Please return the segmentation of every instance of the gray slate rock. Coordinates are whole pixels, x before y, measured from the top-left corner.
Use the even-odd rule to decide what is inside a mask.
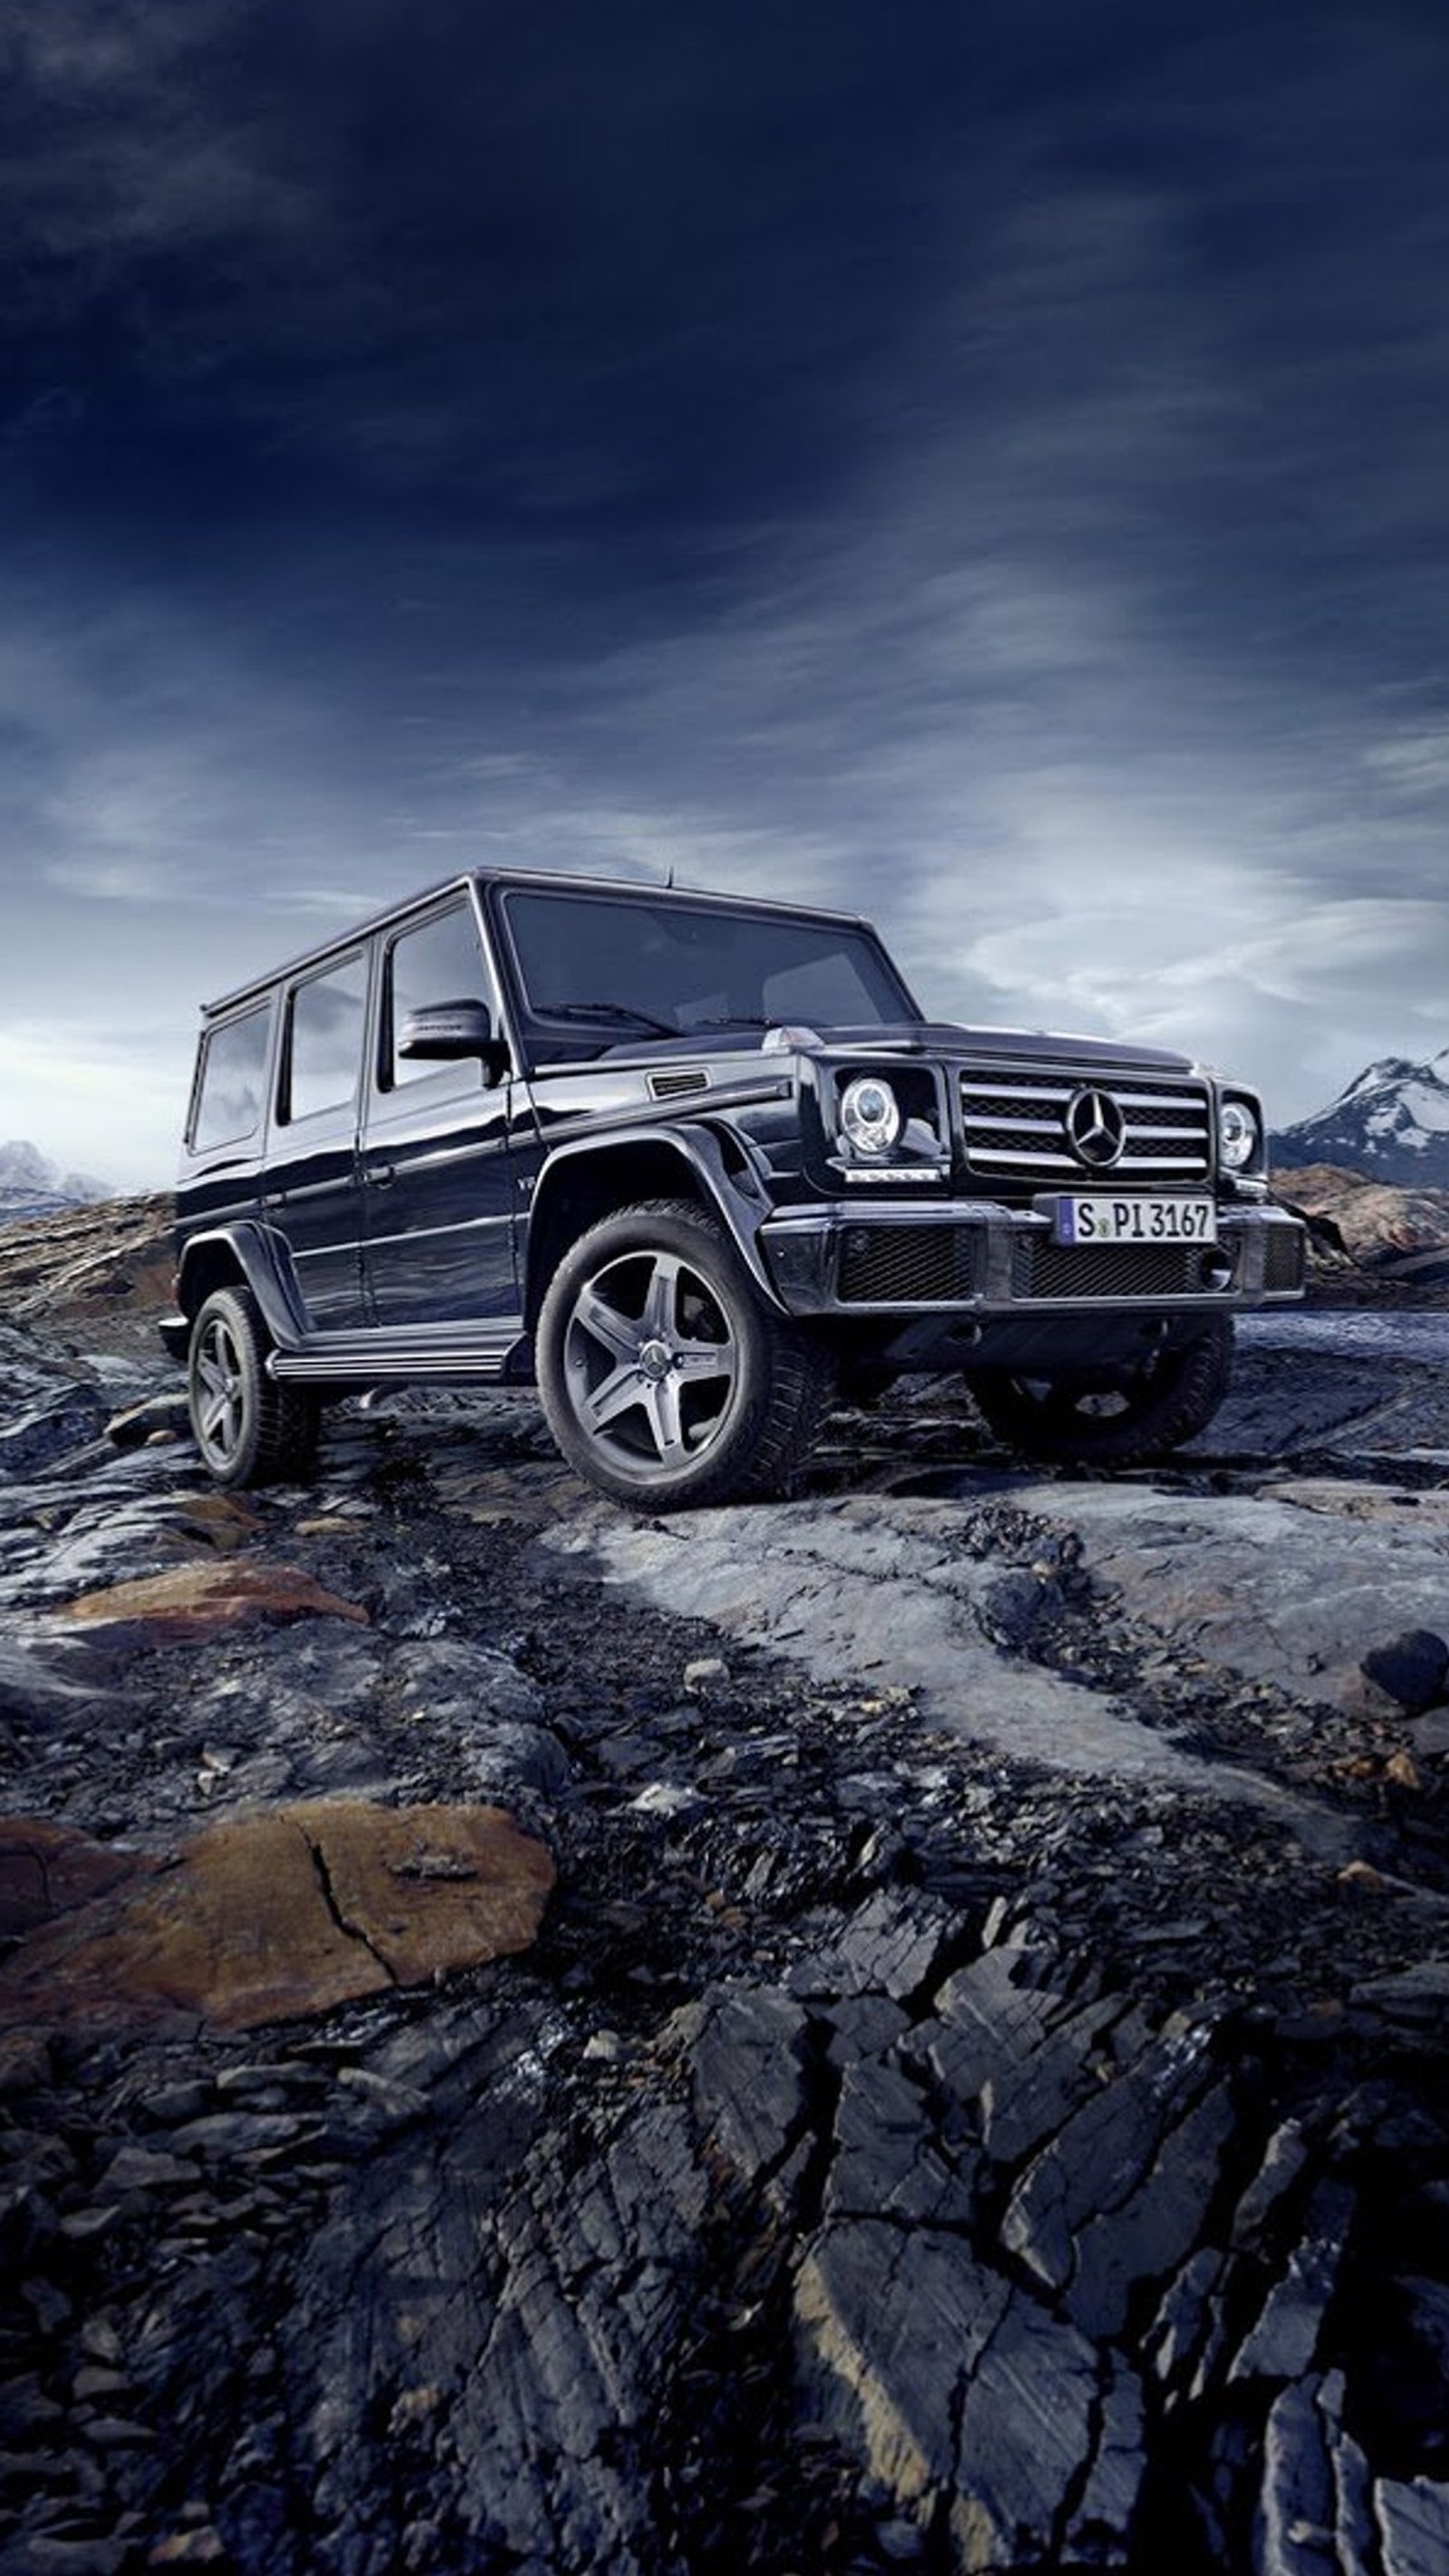
[[[778,2169],[801,2131],[805,2110],[805,2056],[809,2023],[801,2006],[776,1990],[724,1991],[676,2026],[677,2037],[693,2023],[696,2031],[691,2057],[694,2106],[705,2154],[725,2157],[747,2188],[756,2189]]]
[[[1321,2382],[1306,2380],[1283,2390],[1271,2408],[1264,2434],[1262,2482],[1253,2536],[1253,2576],[1369,2576],[1362,2562],[1344,2563],[1336,2546],[1336,2496],[1333,2472],[1317,2402]]]
[[[1348,2184],[1325,2179],[1311,2197],[1303,2230],[1290,2250],[1287,2271],[1273,2285],[1257,2319],[1233,2361],[1229,2376],[1234,2380],[1256,2377],[1294,2381],[1305,2376],[1314,2364],[1324,2312],[1336,2286],[1356,2204],[1356,2195]]]
[[[974,2213],[976,2153],[962,2142],[947,2144],[933,2133],[929,2110],[921,2089],[892,2064],[866,2060],[845,2067],[834,2122],[833,2153],[826,2184],[824,2205],[827,2218],[887,2216],[906,2222],[940,2226],[969,2224]]]
[[[1210,2034],[1205,2025],[1184,2024],[1168,2030],[1069,2120],[1028,2168],[1012,2194],[1002,2224],[1003,2241],[1049,2289],[1062,2291],[1072,2279],[1077,2265],[1077,2240],[1082,2231],[1133,2203],[1158,2166],[1169,2129],[1184,2119],[1213,2079],[1204,2060]],[[1211,2186],[1194,2161],[1192,2186],[1198,2194]],[[1209,2143],[1219,2124],[1214,2121],[1206,2131]],[[1190,2225],[1181,2252],[1192,2237]]]
[[[1374,2485],[1373,2502],[1381,2538],[1383,2576],[1442,2576],[1449,2563],[1449,2485],[1422,2479],[1407,2481],[1380,2480]]]
[[[103,1401],[95,1391],[77,1386],[57,1396],[29,1406],[0,1425],[0,1473],[14,1477],[24,1475],[84,1446],[103,1425],[107,1411]]]
[[[961,2407],[950,2526],[958,2565],[964,2570],[985,2572],[1060,2561],[1063,2519],[1097,2446],[1101,2372],[1093,2345],[1022,2292],[1015,2292],[975,2367],[967,2370]],[[1122,2540],[1136,2500],[1136,2486],[1120,2445],[1125,2419],[1120,2412],[1114,2426],[1113,2471],[1099,2480],[1091,2512],[1098,2525],[1109,2511],[1115,2518],[1115,2538]]]
[[[801,2362],[812,2410],[861,2457],[872,2479],[903,2508],[928,2513],[937,2494],[953,2494],[957,2477],[956,2422],[960,2391],[974,2371],[1013,2297],[1007,2281],[978,2262],[958,2236],[922,2228],[901,2229],[875,2220],[850,2220],[823,2228],[801,2264],[794,2298]]]

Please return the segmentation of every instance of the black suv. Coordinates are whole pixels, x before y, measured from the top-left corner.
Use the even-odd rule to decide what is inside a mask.
[[[205,1012],[179,1182],[177,1311],[162,1331],[188,1367],[195,1438],[213,1475],[238,1485],[305,1468],[323,1396],[399,1382],[536,1382],[558,1447],[593,1486],[650,1511],[782,1489],[835,1390],[862,1398],[905,1371],[962,1371],[989,1426],[1035,1457],[1129,1464],[1174,1447],[1206,1424],[1228,1382],[1234,1311],[1302,1294],[1304,1229],[1267,1200],[1264,1117],[1253,1093],[1156,1049],[927,1022],[874,931],[863,920],[776,903],[563,877],[477,870],[438,886],[226,997]]]

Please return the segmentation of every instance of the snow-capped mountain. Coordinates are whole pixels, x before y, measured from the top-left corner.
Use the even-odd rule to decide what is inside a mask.
[[[14,1140],[0,1145],[0,1225],[32,1217],[52,1215],[116,1195],[110,1184],[80,1173],[62,1171],[32,1143]]]
[[[1270,1142],[1275,1166],[1330,1164],[1367,1173],[1382,1180],[1423,1185],[1449,1186],[1449,1051],[1448,1047],[1423,1063],[1388,1057],[1369,1065],[1328,1108],[1276,1134]]]

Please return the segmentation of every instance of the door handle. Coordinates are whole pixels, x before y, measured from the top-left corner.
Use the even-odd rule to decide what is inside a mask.
[[[364,1178],[367,1183],[380,1187],[391,1184],[396,1176],[395,1167],[388,1162],[364,1167]]]

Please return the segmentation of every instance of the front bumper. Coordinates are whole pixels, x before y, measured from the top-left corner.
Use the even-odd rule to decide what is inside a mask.
[[[1306,1228],[1276,1206],[1219,1205],[1216,1244],[1058,1245],[1046,1206],[1023,1210],[978,1201],[923,1205],[917,1200],[867,1204],[836,1202],[770,1217],[759,1230],[759,1247],[780,1302],[792,1315],[857,1321],[937,1317],[946,1325],[1010,1321],[1237,1312],[1301,1299],[1306,1267]]]

